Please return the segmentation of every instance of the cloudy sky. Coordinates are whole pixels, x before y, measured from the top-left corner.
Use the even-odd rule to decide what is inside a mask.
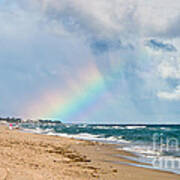
[[[27,119],[35,119],[44,118],[61,120],[64,122],[109,123],[180,123],[180,4],[179,0],[152,0],[148,1],[144,0],[77,0],[0,0],[0,115],[20,117]]]

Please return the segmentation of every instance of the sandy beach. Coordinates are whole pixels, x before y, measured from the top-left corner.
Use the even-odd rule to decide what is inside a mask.
[[[41,135],[21,132],[16,130],[9,130],[4,126],[0,126],[0,175],[1,173],[0,179],[9,180],[58,180],[86,180],[90,179],[119,180],[168,180],[179,180],[180,176],[175,174],[153,170],[113,163],[114,161],[119,162],[130,162],[130,161],[114,156],[120,154],[128,155],[128,153],[117,150],[114,145],[109,145],[98,143],[73,139],[54,136]]]

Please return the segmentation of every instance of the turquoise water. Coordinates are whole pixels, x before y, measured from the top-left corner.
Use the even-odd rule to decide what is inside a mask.
[[[79,124],[73,125],[75,124],[69,124],[61,125],[55,124],[57,125],[53,125],[49,124],[22,124],[23,128],[25,128],[35,130],[41,130],[43,134],[44,133],[48,133],[63,134],[68,136],[72,135],[82,137],[80,136],[86,135],[86,137],[91,139],[92,138],[107,140],[111,140],[119,142],[122,140],[127,141],[139,143],[152,143],[154,134],[158,134],[159,136],[163,136],[163,143],[166,143],[167,138],[176,138],[180,143],[180,125],[137,125],[95,125]]]

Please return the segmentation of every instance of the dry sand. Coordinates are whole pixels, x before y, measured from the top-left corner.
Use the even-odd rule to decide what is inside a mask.
[[[126,160],[111,155],[119,153],[128,155],[128,153],[116,150],[113,145],[106,145],[101,143],[97,143],[52,136],[42,135],[20,132],[15,130],[9,131],[7,127],[1,126],[0,129],[0,179],[9,180],[73,180],[89,180],[87,179],[115,180],[179,180],[180,176],[170,173],[147,169],[111,163],[111,161],[118,161],[129,162]]]

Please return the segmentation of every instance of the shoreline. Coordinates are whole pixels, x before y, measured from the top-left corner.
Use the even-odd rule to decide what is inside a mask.
[[[114,155],[115,157],[123,159],[123,161],[121,162],[114,162],[112,163],[119,164],[124,164],[129,166],[145,168],[146,169],[159,170],[157,171],[167,172],[175,174],[180,175],[180,172],[176,170],[172,169],[165,169],[158,167],[153,166],[152,163],[148,162],[145,158],[137,154],[137,152],[136,152],[125,150],[122,148],[127,145],[128,141],[126,143],[124,140],[120,142],[113,141],[107,140],[109,141],[96,138],[92,138],[82,137],[77,137],[73,135],[65,135],[60,133],[54,134],[44,134],[40,132],[34,131],[28,129],[24,130],[23,128],[22,132],[29,133],[37,134],[42,135],[52,136],[59,137],[68,138],[72,139],[85,141],[92,142],[100,143],[113,146],[113,150],[114,149],[118,150],[118,153]],[[129,162],[126,162],[127,161]]]
[[[179,175],[169,172],[147,169],[140,167],[131,166],[127,164],[122,164],[112,163],[115,162],[132,163],[132,161],[114,155],[118,154],[128,156],[133,154],[116,149],[117,145],[107,144],[83,140],[79,140],[65,137],[28,133],[17,130],[10,131],[7,127],[1,126],[0,129],[0,161],[1,159],[0,171],[8,179],[13,179],[18,180],[24,177],[27,179],[71,179],[75,180],[78,179],[108,179],[139,180],[147,180],[172,179],[174,180],[179,179]]]

